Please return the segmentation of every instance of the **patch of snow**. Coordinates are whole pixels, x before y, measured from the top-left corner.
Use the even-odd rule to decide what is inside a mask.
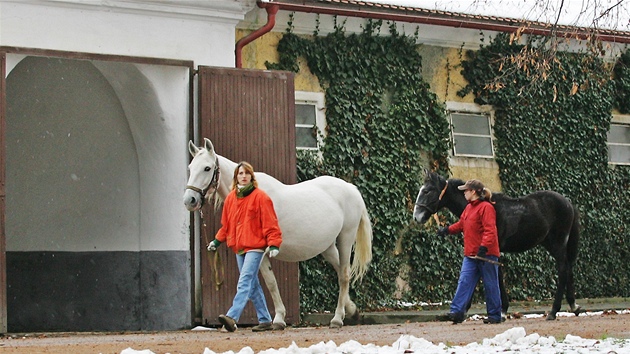
[[[391,346],[377,346],[373,344],[362,344],[354,339],[338,345],[331,341],[318,343],[306,348],[300,348],[294,341],[288,348],[273,349],[273,348],[261,351],[257,354],[404,354],[415,353],[444,354],[509,353],[530,354],[548,354],[557,353],[576,354],[587,353],[591,354],[602,353],[630,353],[630,339],[620,339],[610,338],[599,340],[582,338],[568,334],[563,341],[558,341],[553,337],[543,337],[536,333],[528,335],[523,327],[514,327],[489,339],[485,339],[480,343],[475,342],[464,346],[448,346],[443,343],[434,344],[422,338],[418,338],[412,335],[403,335]],[[127,347],[121,354],[155,354],[149,350],[137,351]],[[245,347],[238,352],[230,351],[221,354],[256,354],[251,347]],[[202,354],[218,354],[206,347]]]

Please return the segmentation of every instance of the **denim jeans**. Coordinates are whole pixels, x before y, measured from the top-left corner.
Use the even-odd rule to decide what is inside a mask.
[[[489,318],[497,320],[501,320],[501,300],[498,279],[498,265],[493,264],[479,260],[472,259],[465,257],[462,263],[460,275],[456,292],[452,302],[450,312],[465,314],[467,310],[467,305],[470,301],[477,284],[480,278],[483,280],[487,312]],[[498,262],[498,257],[494,256],[486,256],[487,258]]]
[[[269,312],[263,290],[259,281],[258,274],[264,252],[251,251],[243,254],[237,254],[236,258],[240,274],[237,286],[237,291],[232,304],[226,315],[238,322],[246,305],[248,300],[252,301],[255,307],[259,323],[271,322],[271,316]]]

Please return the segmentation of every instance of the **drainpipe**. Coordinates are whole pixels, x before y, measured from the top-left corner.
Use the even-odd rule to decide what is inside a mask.
[[[264,5],[260,2],[258,2],[258,6],[262,8],[263,7],[265,8],[268,16],[267,22],[264,26],[244,37],[239,40],[236,44],[235,52],[236,64],[235,62],[236,68],[242,68],[242,51],[243,47],[258,38],[267,33],[271,31],[275,25],[275,21],[276,15],[279,10],[279,6],[274,4]]]

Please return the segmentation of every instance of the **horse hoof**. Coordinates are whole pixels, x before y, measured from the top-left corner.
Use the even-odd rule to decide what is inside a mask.
[[[577,316],[579,316],[580,313],[582,313],[582,309],[581,306],[577,305],[576,307],[572,309],[572,312]]]
[[[549,313],[546,318],[547,322],[548,321],[556,320],[556,315],[551,313]]]
[[[280,330],[284,330],[286,328],[286,324],[280,323],[273,323],[272,326],[272,330],[275,331]]]
[[[334,320],[330,322],[329,328],[342,328],[343,324],[343,322]]]

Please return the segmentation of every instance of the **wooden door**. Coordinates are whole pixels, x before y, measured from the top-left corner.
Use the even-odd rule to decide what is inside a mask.
[[[293,73],[287,72],[243,69],[199,67],[199,113],[200,141],[207,137],[211,140],[217,153],[235,162],[244,160],[252,163],[256,171],[266,172],[286,184],[296,184],[295,118]],[[213,261],[204,250],[201,255],[202,293],[202,315],[204,324],[218,324],[217,316],[226,313],[232,303],[238,278],[238,271],[234,254],[224,246],[218,252],[225,271],[222,285],[216,285]],[[272,260],[272,265],[287,312],[286,323],[295,323],[299,322],[299,301],[298,264]],[[203,211],[202,232],[202,251],[213,238],[220,225],[220,212],[214,213],[210,204]],[[249,303],[238,324],[258,324],[253,305]],[[274,308],[269,294],[264,286],[269,309],[273,318]]]

